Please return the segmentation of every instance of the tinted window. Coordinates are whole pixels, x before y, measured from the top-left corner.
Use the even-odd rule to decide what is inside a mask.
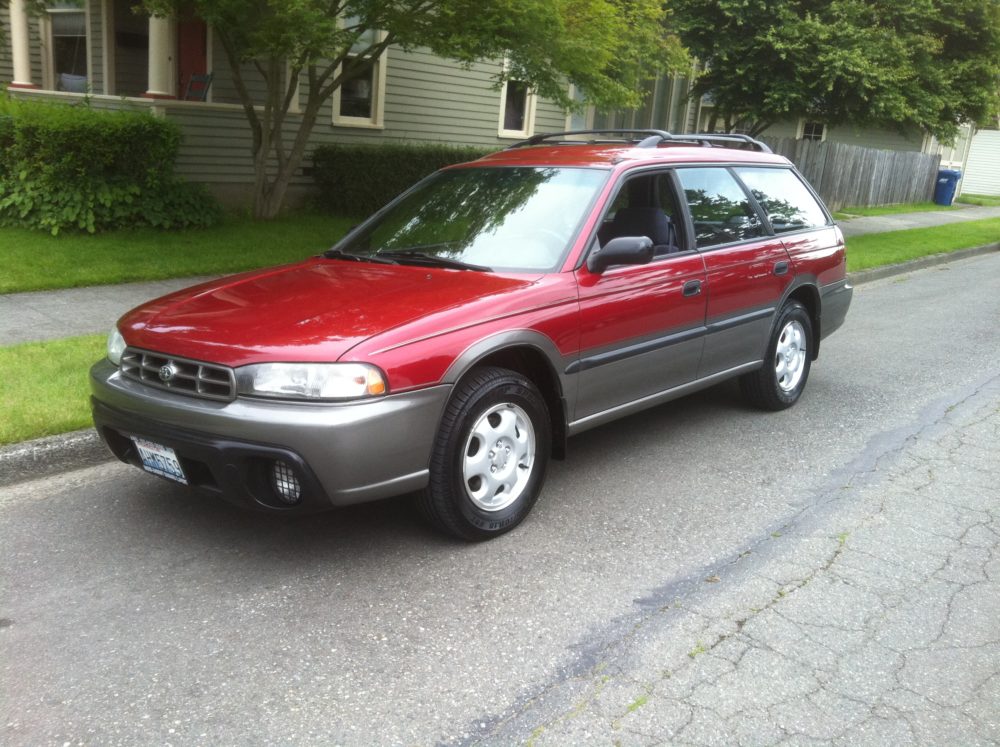
[[[737,168],[736,171],[765,211],[775,232],[779,233],[827,225],[827,219],[823,210],[811,193],[794,172],[788,169],[760,168]]]
[[[699,248],[734,242],[761,236],[764,232],[763,227],[746,194],[732,175],[725,168],[694,168],[677,170],[681,181],[694,225],[696,243]]]

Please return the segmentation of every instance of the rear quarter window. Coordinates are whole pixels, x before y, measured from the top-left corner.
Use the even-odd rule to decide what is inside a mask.
[[[783,168],[767,168],[737,167],[735,171],[765,211],[775,233],[782,233],[820,227],[829,223],[825,212],[811,192],[793,171]]]

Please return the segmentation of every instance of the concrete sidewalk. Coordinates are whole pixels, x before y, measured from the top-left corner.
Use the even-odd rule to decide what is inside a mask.
[[[876,233],[930,227],[941,225],[1000,217],[1000,207],[986,207],[957,205],[955,210],[947,211],[934,211],[870,217],[860,217],[838,222],[846,237],[870,233]]]
[[[27,342],[48,340],[88,334],[106,333],[123,313],[148,300],[208,280],[212,276],[200,276],[157,281],[8,294],[0,294],[0,346]]]
[[[160,281],[0,295],[0,346],[106,332],[123,313],[145,301],[208,279],[204,276]],[[949,211],[938,211],[853,219],[839,223],[846,236],[931,226],[1000,216],[1000,207],[979,207],[971,206]]]

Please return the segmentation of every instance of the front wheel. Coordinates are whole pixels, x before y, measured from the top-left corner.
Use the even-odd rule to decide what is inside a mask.
[[[767,348],[763,366],[758,370],[740,377],[740,385],[744,395],[750,403],[759,408],[776,411],[790,407],[798,400],[806,384],[811,364],[810,346],[812,339],[812,321],[805,307],[797,301],[789,301],[782,308]]]
[[[548,461],[551,441],[551,423],[544,399],[533,383],[521,374],[507,369],[489,367],[476,370],[458,384],[443,416],[432,454],[429,484],[420,497],[418,504],[424,516],[436,527],[463,539],[477,541],[489,539],[512,529],[524,519],[538,498]]]

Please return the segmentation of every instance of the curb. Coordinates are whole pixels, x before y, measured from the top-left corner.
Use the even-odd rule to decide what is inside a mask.
[[[91,428],[0,447],[0,487],[88,466],[114,461],[114,457],[100,439],[95,429]],[[1000,251],[1000,241],[988,245],[920,258],[905,263],[880,267],[848,274],[848,281],[854,285],[859,285],[925,268]]]
[[[991,244],[918,258],[904,263],[879,267],[847,274],[850,284],[857,285],[862,284],[885,278],[907,273],[917,270],[1000,251],[1000,241]]]
[[[64,434],[56,435],[0,447],[0,488],[9,485],[114,460],[114,457],[101,440],[94,427]]]

